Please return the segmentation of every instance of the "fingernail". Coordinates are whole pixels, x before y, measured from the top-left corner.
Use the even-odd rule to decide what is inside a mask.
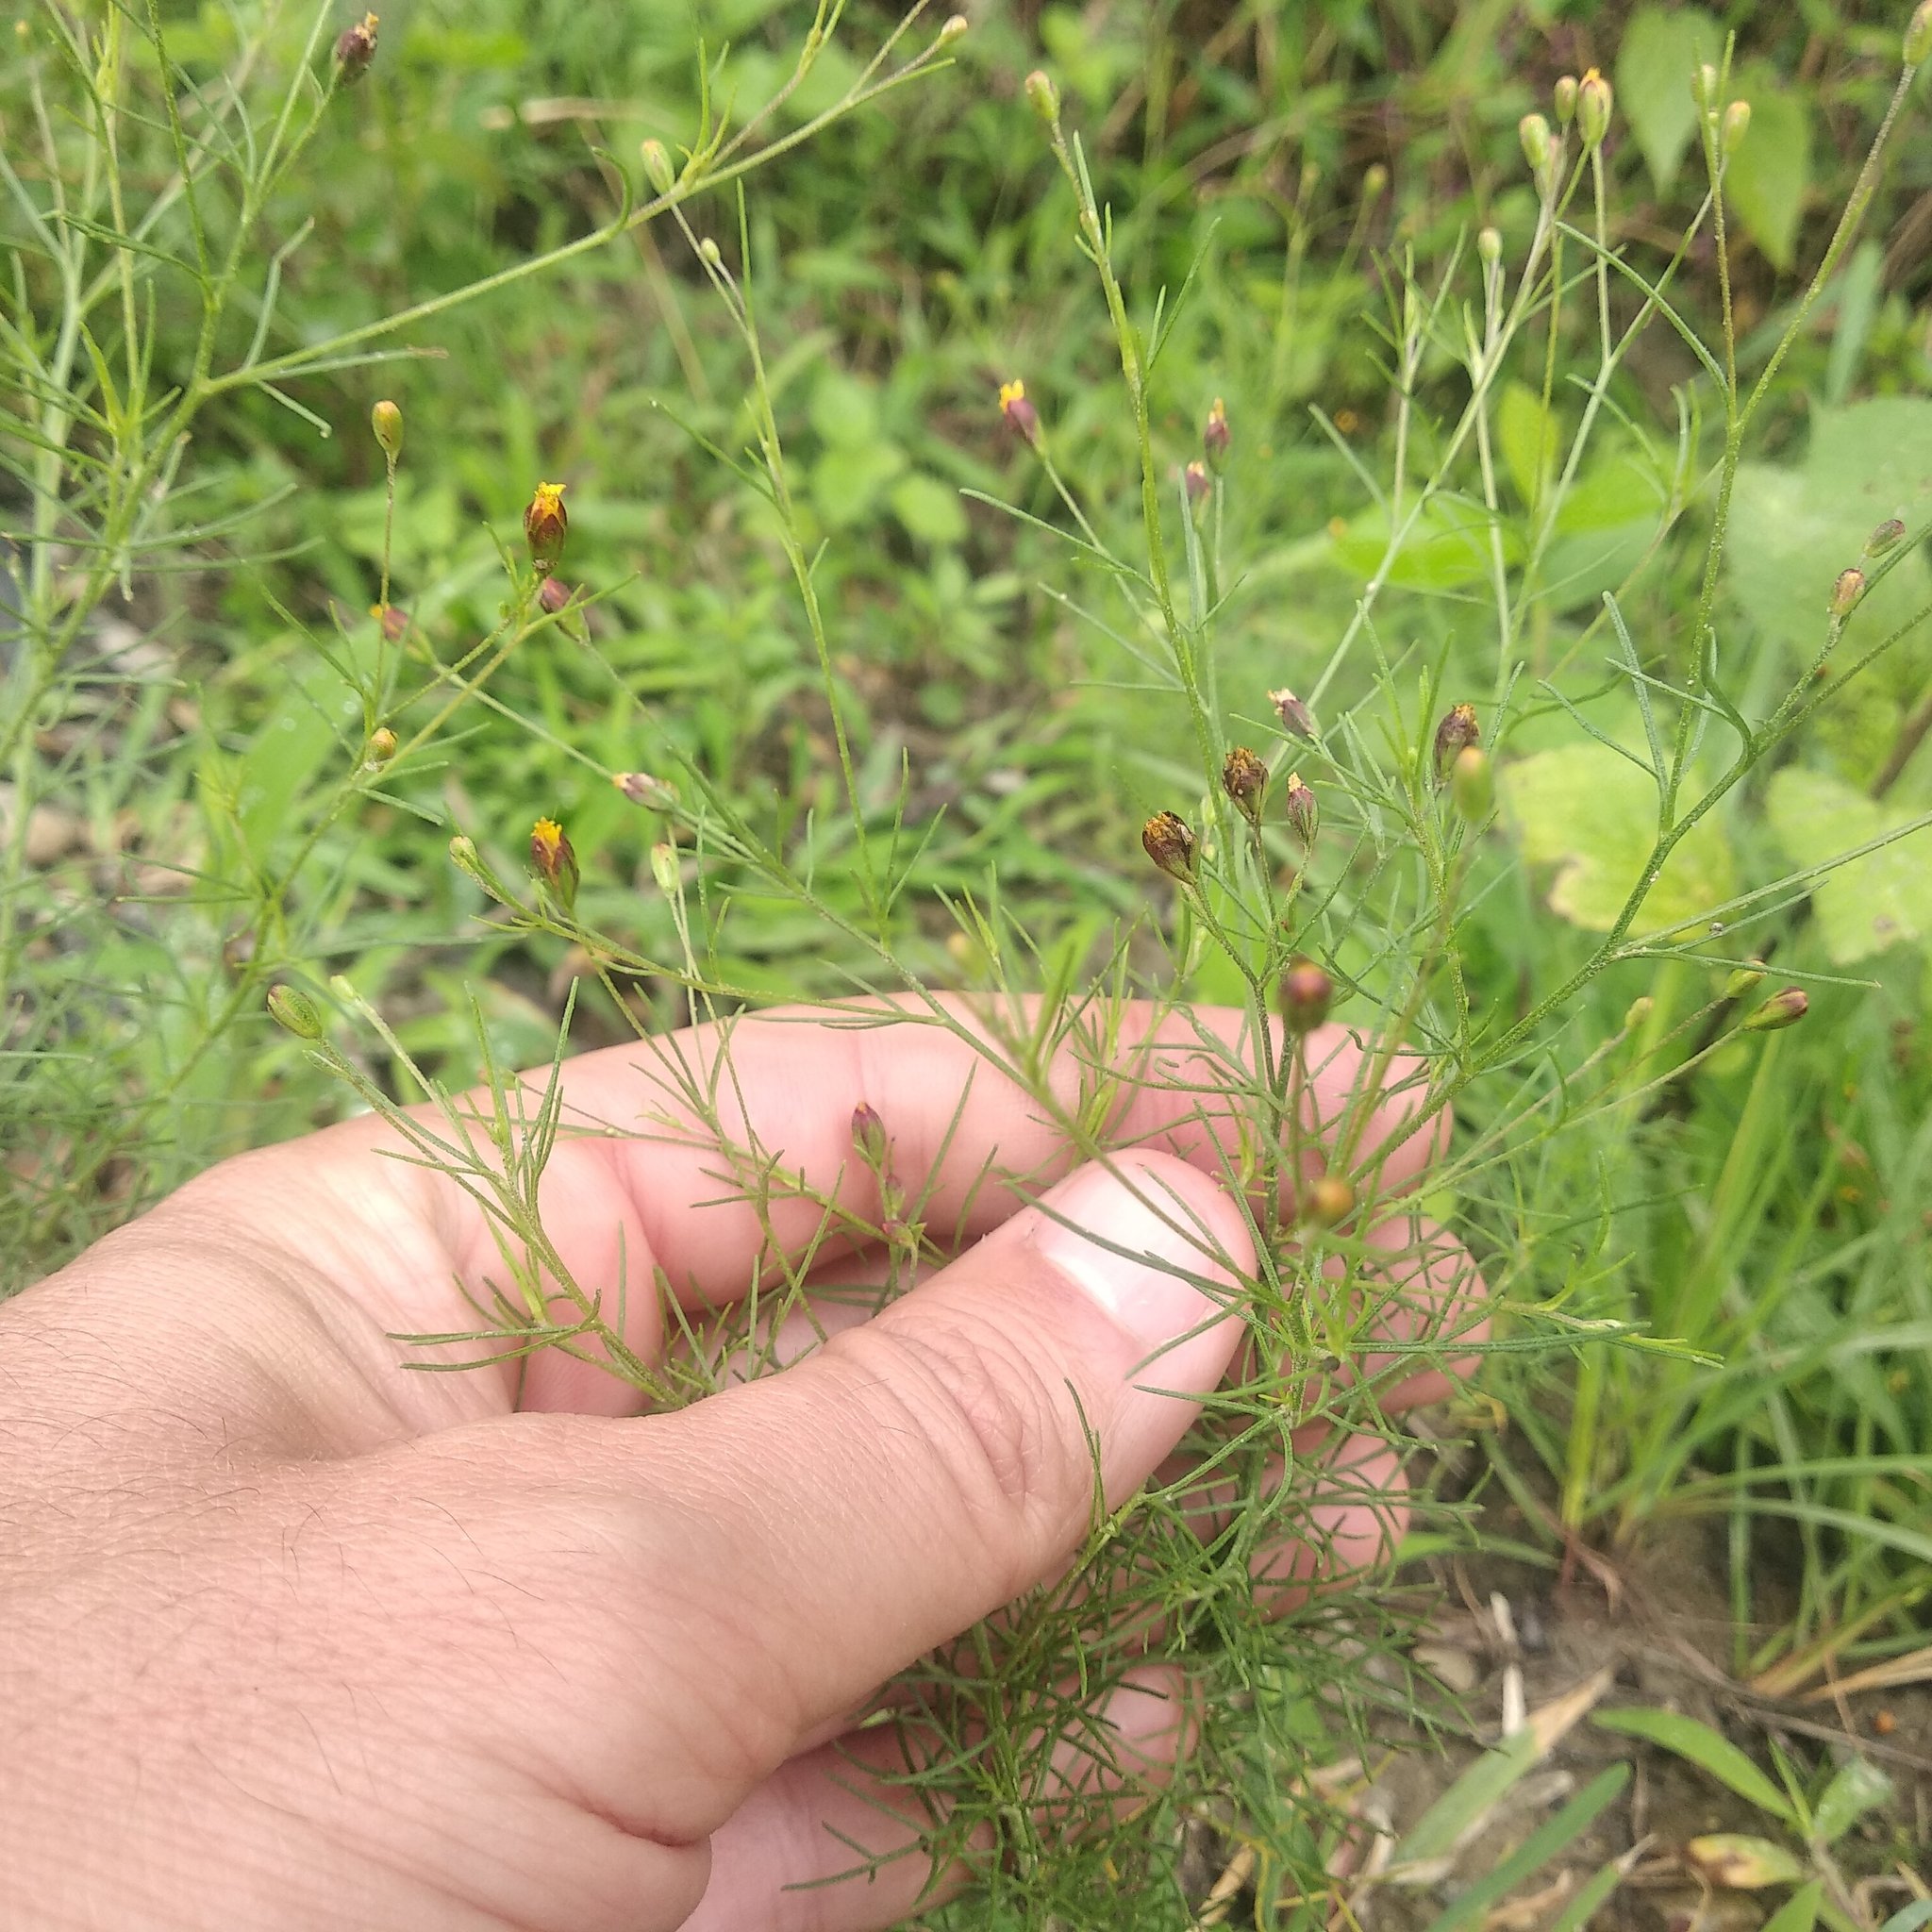
[[[1155,1379],[1168,1389],[1208,1389],[1219,1380],[1234,1342],[1229,1311],[1241,1271],[1252,1266],[1252,1246],[1238,1207],[1205,1174],[1172,1157],[1155,1156],[1083,1170],[1048,1194],[1052,1217],[1039,1234],[1039,1250],[1076,1282],[1147,1357],[1160,1356]]]

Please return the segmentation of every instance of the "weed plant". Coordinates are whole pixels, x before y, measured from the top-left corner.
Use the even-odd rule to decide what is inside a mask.
[[[1057,394],[1008,349],[978,406],[1005,420],[1014,468],[964,494],[1048,579],[1083,687],[1060,696],[1131,739],[1138,869],[1111,779],[1049,864],[980,796],[934,810],[925,773],[867,708],[869,666],[841,641],[840,548],[870,541],[846,501],[891,489],[908,528],[952,530],[958,502],[881,469],[886,429],[862,391],[822,383],[808,482],[794,395],[824,341],[790,327],[789,275],[749,177],[766,162],[920,79],[932,94],[962,42],[913,18],[860,57],[824,4],[749,121],[707,55],[686,132],[635,160],[594,148],[604,205],[565,237],[378,315],[292,332],[279,318],[309,242],[304,155],[376,77],[354,28],[240,15],[190,54],[156,9],[97,25],[43,11],[7,101],[12,263],[0,349],[17,405],[0,438],[19,510],[0,758],[8,768],[4,881],[11,1060],[7,1211],[22,1273],[38,1272],[213,1151],[295,1125],[323,1107],[319,1069],[491,1213],[501,1264],[464,1332],[408,1339],[425,1372],[563,1349],[632,1382],[653,1407],[778,1368],[902,1291],[962,1240],[933,1222],[923,1174],[897,1172],[892,1124],[859,1109],[849,1171],[828,1188],[752,1138],[731,1083],[729,1040],[780,994],[866,1028],[892,1014],[1014,1085],[1074,1156],[1108,1159],[1128,1108],[1213,1126],[1260,1260],[1233,1306],[1249,1331],[1182,1464],[1109,1515],[1061,1583],[1012,1607],[898,1684],[881,1714],[941,1866],[963,1859],[977,1884],[934,1923],[1189,1924],[1199,1903],[1191,1825],[1261,1848],[1256,1924],[1312,1923],[1335,1905],[1357,1775],[1314,1776],[1352,1732],[1359,1768],[1384,1723],[1429,1705],[1405,1657],[1407,1610],[1353,1590],[1285,1594],[1266,1554],[1329,1543],[1338,1507],[1387,1507],[1321,1445],[1364,1438],[1406,1458],[1414,1439],[1383,1399],[1416,1366],[1489,1358],[1516,1434],[1485,1433],[1488,1464],[1555,1559],[1613,1564],[1661,1521],[1707,1514],[1728,1528],[1740,1664],[1790,1688],[1911,1642],[1931,1556],[1911,1517],[1924,1495],[1924,1068],[1894,1067],[1859,1138],[1879,1142],[1896,1203],[1846,1238],[1843,1145],[1822,1163],[1790,1125],[1816,1119],[1845,1068],[1897,1053],[1845,969],[1826,895],[1885,893],[1911,938],[1931,516],[1924,483],[1859,472],[1859,535],[1805,559],[1774,632],[1737,569],[1774,501],[1790,364],[1840,301],[1932,21],[1914,16],[1906,62],[1814,272],[1756,331],[1740,329],[1728,175],[1751,134],[1732,48],[1673,84],[1688,92],[1704,191],[1667,247],[1619,214],[1610,84],[1591,70],[1522,122],[1520,172],[1483,221],[1369,256],[1354,221],[1343,273],[1368,280],[1388,435],[1364,452],[1357,408],[1313,408],[1340,479],[1326,533],[1284,546],[1282,506],[1261,500],[1311,294],[1304,196],[1259,323],[1216,298],[1213,242],[1163,277],[1141,210],[1114,208],[1047,73],[1007,110],[1042,167],[1037,222],[1107,350],[1061,366]],[[675,316],[691,458],[719,467],[765,576],[708,588],[752,615],[762,701],[809,717],[761,770],[652,655],[652,587],[574,568],[623,511],[526,462],[527,543],[443,540],[433,382],[378,402],[468,304],[638,250],[623,268]],[[694,1309],[664,1280],[575,1281],[546,1238],[536,1203],[559,1134],[694,1136],[714,1156],[720,1198],[817,1231],[793,1259],[776,1237],[743,1303]],[[376,405],[378,459],[325,624],[279,591],[302,504],[201,449],[276,408],[329,429],[304,393]],[[293,696],[225,743],[195,707],[218,701],[156,653],[209,552],[243,585],[229,607],[302,641]],[[1141,1790],[1091,1713],[1151,1656],[1184,1664],[1200,1690],[1197,1736],[1172,1783]],[[565,1020],[549,1075],[517,1076],[546,1017],[481,973],[424,972],[403,1009],[383,996],[396,956],[481,912],[475,959],[555,968]],[[565,1045],[628,1032],[651,1097],[634,1121],[574,1114],[556,1077]],[[1771,1644],[1753,1654],[1765,1536],[1793,1524],[1806,1559]],[[1848,781],[1809,749],[1876,691],[1887,722]],[[1312,546],[1348,576],[1337,622],[1281,613]],[[655,1294],[679,1343],[661,1363],[625,1344],[625,1297]],[[508,795],[484,748],[519,746],[575,807]],[[450,865],[425,890],[374,833],[413,821]],[[1443,1137],[1420,1198],[1386,1164]],[[778,565],[802,650],[769,648]],[[1491,1326],[1441,1227],[1464,1237],[1489,1283]],[[1024,797],[1050,749],[995,744]],[[1158,1051],[1126,1043],[1132,999],[1159,1014]],[[700,1024],[723,1043],[713,1061],[677,1051],[671,1028]],[[1038,1165],[988,1170],[982,1188],[1030,1194]],[[1412,1554],[1454,1542],[1447,1505],[1410,1537]],[[153,783],[164,808],[125,820],[133,788]]]

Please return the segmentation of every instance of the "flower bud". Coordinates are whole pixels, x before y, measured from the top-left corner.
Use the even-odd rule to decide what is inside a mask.
[[[394,606],[372,606],[370,614],[377,620],[385,642],[393,643],[400,641],[408,629],[409,620],[408,612]]]
[[[1868,538],[1864,555],[1869,559],[1876,559],[1890,553],[1906,536],[1906,525],[1900,520],[1892,517],[1878,525]]]
[[[1211,486],[1207,467],[1200,459],[1194,459],[1186,464],[1183,474],[1183,481],[1186,497],[1191,508],[1198,513],[1209,496]]]
[[[1313,718],[1306,704],[1291,690],[1284,688],[1269,692],[1270,700],[1275,708],[1282,728],[1291,736],[1312,741],[1318,735]]]
[[[1761,961],[1754,961],[1747,966],[1734,970],[1728,976],[1723,991],[1723,999],[1728,1003],[1738,1000],[1756,988],[1765,978],[1765,969]]]
[[[1141,841],[1146,854],[1158,870],[1185,885],[1192,885],[1196,878],[1195,858],[1196,841],[1193,834],[1184,821],[1172,811],[1161,811],[1148,820],[1142,829]]]
[[[377,44],[378,15],[368,11],[360,22],[345,29],[336,42],[334,52],[337,84],[345,87],[355,84],[367,72],[375,58]]]
[[[1380,201],[1389,185],[1389,170],[1383,162],[1377,161],[1371,164],[1363,173],[1361,179],[1361,200],[1364,207],[1372,207]]]
[[[1700,64],[1692,73],[1690,88],[1693,104],[1707,115],[1716,113],[1720,76],[1716,67],[1708,62]]]
[[[1499,263],[1502,252],[1502,240],[1499,230],[1491,225],[1487,225],[1478,232],[1476,246],[1479,258],[1486,267],[1493,268]]]
[[[545,614],[558,615],[570,606],[575,594],[571,587],[554,575],[546,575],[539,586],[537,600],[539,607]]]
[[[1456,758],[1463,750],[1479,742],[1480,731],[1474,705],[1464,702],[1453,706],[1439,724],[1434,741],[1434,758],[1436,776],[1439,783],[1444,782]]]
[[[651,137],[641,143],[641,156],[646,178],[657,194],[662,195],[671,192],[675,184],[675,174],[668,151],[660,141]]]
[[[613,774],[612,785],[633,804],[658,810],[669,810],[675,807],[678,795],[675,786],[664,779],[641,771]]]
[[[1291,827],[1305,848],[1312,847],[1319,822],[1319,808],[1313,790],[1296,774],[1290,774],[1284,791],[1284,813]]]
[[[1212,403],[1204,426],[1202,439],[1205,457],[1208,467],[1218,475],[1224,471],[1231,441],[1231,432],[1223,398],[1217,396]]]
[[[1752,113],[1750,102],[1740,99],[1732,102],[1725,109],[1722,124],[1720,140],[1722,152],[1727,158],[1735,155],[1742,144],[1748,133]]]
[[[1452,802],[1462,818],[1472,824],[1479,824],[1487,820],[1493,805],[1493,780],[1489,756],[1481,749],[1472,744],[1457,754],[1451,767],[1449,784]]]
[[[875,1172],[883,1169],[889,1157],[890,1143],[882,1117],[870,1104],[861,1103],[854,1108],[851,1118],[851,1136],[854,1148],[865,1165]]]
[[[936,39],[938,45],[944,46],[956,42],[969,31],[970,23],[964,14],[955,13],[947,18],[940,29]]]
[[[383,766],[393,758],[398,748],[397,735],[391,727],[382,726],[372,732],[367,743],[365,761],[372,768]]]
[[[1003,384],[999,391],[999,406],[1002,416],[1008,429],[1030,446],[1038,446],[1040,425],[1037,408],[1027,397],[1023,380],[1016,378]]]
[[[403,442],[404,425],[402,412],[395,401],[385,399],[374,404],[371,416],[372,428],[375,440],[391,467],[399,458]]]
[[[1300,955],[1285,970],[1278,990],[1280,1009],[1289,1033],[1300,1039],[1326,1021],[1333,1002],[1334,987],[1331,977],[1315,960]]]
[[[1921,0],[1921,4],[1914,10],[1904,36],[1903,58],[1907,64],[1915,66],[1924,61],[1932,52],[1932,0]]]
[[[1787,987],[1773,995],[1742,1023],[1742,1031],[1770,1032],[1788,1028],[1805,1018],[1808,1010],[1808,995],[1799,987]]]
[[[714,237],[706,236],[699,242],[697,251],[702,263],[713,270],[721,270],[723,262],[722,251]]]
[[[1049,127],[1058,125],[1060,110],[1060,102],[1058,90],[1052,78],[1043,71],[1036,70],[1027,75],[1024,84],[1025,94],[1037,116]]]
[[[681,891],[680,862],[675,845],[667,840],[653,844],[649,854],[649,862],[654,883],[669,898],[677,899]]]
[[[1591,68],[1584,75],[1579,85],[1576,109],[1578,129],[1586,151],[1596,148],[1604,140],[1612,114],[1613,97],[1611,85],[1597,69]]]
[[[1544,191],[1552,173],[1554,150],[1550,127],[1545,118],[1537,112],[1524,115],[1519,124],[1519,135],[1524,154],[1539,189]]]
[[[285,984],[277,984],[270,988],[266,997],[267,1009],[272,1018],[289,1033],[301,1040],[314,1041],[323,1038],[324,1024],[321,1013],[313,1000],[304,993]]]
[[[1579,84],[1575,76],[1565,75],[1556,81],[1553,92],[1553,103],[1557,127],[1568,128],[1574,117],[1577,106]]]
[[[568,517],[561,500],[565,485],[540,481],[525,514],[524,526],[532,559],[540,575],[548,575],[560,556],[568,534]]]
[[[1238,745],[1226,754],[1222,774],[1223,789],[1251,825],[1259,824],[1270,776],[1267,764],[1249,748]]]
[[[1332,1174],[1325,1174],[1311,1185],[1302,1204],[1302,1218],[1306,1223],[1320,1227],[1333,1227],[1353,1213],[1357,1204],[1356,1190],[1345,1178]]]
[[[451,839],[448,849],[450,859],[456,867],[480,886],[494,899],[502,896],[497,883],[484,863],[472,839],[466,835],[458,834]]]
[[[1855,566],[1841,572],[1836,579],[1830,600],[1829,614],[1833,619],[1841,620],[1850,615],[1863,595],[1866,586],[1866,579],[1863,572]]]
[[[1624,1022],[1624,1033],[1635,1033],[1644,1026],[1649,1020],[1656,1005],[1654,997],[1646,994],[1636,998],[1626,1010]]]
[[[530,838],[530,856],[534,874],[551,892],[567,914],[574,908],[579,882],[578,866],[573,846],[558,822],[541,817],[534,824]]]

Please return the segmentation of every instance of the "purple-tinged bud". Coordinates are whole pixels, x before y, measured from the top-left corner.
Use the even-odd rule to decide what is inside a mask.
[[[287,1031],[298,1039],[309,1041],[319,1041],[324,1035],[324,1024],[321,1013],[314,1001],[306,994],[285,984],[276,984],[270,989],[266,996],[266,1005],[271,1017]]]
[[[408,611],[396,607],[377,605],[371,608],[371,615],[376,619],[384,641],[390,643],[399,642],[408,632],[409,622]]]
[[[1194,459],[1186,464],[1183,474],[1184,490],[1190,508],[1198,514],[1210,495],[1211,484],[1207,467],[1200,459]]]
[[[540,583],[537,600],[539,607],[545,614],[558,615],[569,607],[575,594],[571,587],[554,575],[548,575]]]
[[[558,821],[541,817],[534,824],[530,838],[530,855],[533,871],[541,883],[548,889],[567,914],[574,908],[579,883],[579,868],[571,841]]]
[[[1878,524],[1865,544],[1865,557],[1869,559],[1876,559],[1888,554],[1906,539],[1906,525],[1896,517]]]
[[[1866,579],[1862,570],[1853,567],[1842,571],[1835,581],[1829,606],[1829,615],[1836,620],[1842,620],[1850,615],[1861,599],[1866,588]]]
[[[1331,977],[1318,963],[1303,955],[1291,961],[1284,973],[1278,988],[1280,1009],[1289,1033],[1297,1038],[1307,1035],[1326,1021],[1333,1002],[1334,985]]]
[[[1742,1031],[1770,1032],[1788,1028],[1805,1018],[1808,1010],[1808,995],[1798,987],[1787,987],[1773,995],[1742,1023]]]
[[[890,1143],[882,1117],[869,1103],[861,1103],[854,1108],[851,1118],[851,1136],[854,1149],[865,1165],[876,1173],[884,1168],[889,1158]]]
[[[1184,821],[1172,811],[1161,811],[1148,820],[1142,829],[1141,841],[1146,854],[1158,870],[1185,885],[1193,885],[1197,877],[1195,864],[1196,840]]]
[[[678,796],[675,787],[665,779],[641,772],[625,772],[613,774],[612,785],[631,803],[652,809],[670,810],[676,805]]]
[[[1208,465],[1217,475],[1223,473],[1231,443],[1231,432],[1224,400],[1217,396],[1210,407],[1203,431],[1203,449]]]
[[[1436,777],[1439,783],[1445,782],[1456,758],[1464,750],[1480,742],[1480,731],[1474,704],[1463,702],[1453,706],[1439,724],[1434,741],[1434,758]]]
[[[1283,810],[1290,826],[1306,850],[1313,845],[1319,823],[1319,808],[1313,790],[1296,774],[1290,774],[1284,788]]]
[[[1222,775],[1224,790],[1250,824],[1259,824],[1270,777],[1268,766],[1255,752],[1245,746],[1237,746],[1228,752],[1224,759]]]
[[[1318,736],[1316,726],[1308,707],[1291,690],[1284,688],[1269,692],[1270,700],[1275,708],[1283,730],[1296,738],[1311,741]]]
[[[338,85],[347,87],[358,81],[373,63],[376,51],[378,33],[378,15],[368,11],[361,21],[345,29],[335,43],[334,55]]]
[[[371,420],[373,433],[389,464],[392,466],[399,458],[403,443],[404,426],[403,416],[399,407],[393,400],[384,399],[375,403],[372,409]]]
[[[1040,434],[1040,422],[1037,409],[1026,394],[1024,381],[1016,378],[1002,384],[999,392],[999,406],[1002,416],[1008,429],[1030,446],[1037,447]]]

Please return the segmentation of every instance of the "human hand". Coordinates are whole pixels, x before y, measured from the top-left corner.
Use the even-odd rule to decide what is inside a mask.
[[[1034,1206],[984,1179],[1065,1170],[1064,1138],[954,1033],[908,1023],[861,1029],[773,1014],[736,1024],[719,1099],[747,1136],[825,1192],[872,1185],[851,1159],[851,1110],[867,1100],[889,1124],[902,1177],[934,1176],[925,1218],[963,1238],[952,1264],[784,1373],[644,1419],[634,1389],[558,1351],[454,1374],[405,1374],[396,1335],[464,1330],[500,1261],[485,1214],[444,1176],[393,1158],[394,1130],[370,1118],[224,1163],[0,1312],[0,1920],[25,1926],[383,1926],[737,1931],[889,1926],[912,1909],[929,1874],[917,1857],[835,1887],[790,1889],[851,1869],[850,1839],[887,1852],[893,1809],[894,1732],[852,1728],[891,1674],[1065,1566],[1091,1521],[1094,1449],[1109,1504],[1127,1496],[1172,1451],[1244,1333],[1225,1299],[1254,1257],[1246,1214],[1220,1182],[1224,1156],[1188,1080],[1191,1028],[1133,1008],[1117,1045],[1174,1063],[1179,1082],[1136,1081],[1110,1135],[1119,1156],[1065,1175]],[[721,1037],[706,1028],[565,1065],[565,1133],[543,1172],[542,1218],[573,1279],[622,1299],[624,1342],[650,1361],[668,1346],[652,1269],[687,1307],[741,1299],[777,1243],[802,1253],[823,1224],[808,1199],[724,1200],[702,1134],[636,1134],[664,1098],[650,1055],[708,1075]],[[1461,1249],[1403,1210],[1365,1235],[1412,1274],[1404,1321],[1433,1307],[1454,1333],[1477,1285]],[[1157,1774],[1185,1728],[1172,1674],[1158,1667],[1118,1690],[1106,1714],[1123,1760]],[[1330,1559],[1369,1562],[1400,1525],[1399,1470],[1385,1448],[1337,1450],[1383,1504],[1329,1507]],[[1360,1054],[1332,1027],[1311,1038],[1315,1116],[1332,1121],[1362,1074]],[[1391,1141],[1383,1188],[1413,1187],[1443,1125],[1399,1138],[1399,1097],[1370,1116],[1366,1141]],[[1312,1567],[1298,1548],[1260,1558],[1284,1587]],[[1392,1390],[1385,1407],[1440,1391],[1433,1375]],[[1237,1015],[1195,1015],[1232,1041]]]

